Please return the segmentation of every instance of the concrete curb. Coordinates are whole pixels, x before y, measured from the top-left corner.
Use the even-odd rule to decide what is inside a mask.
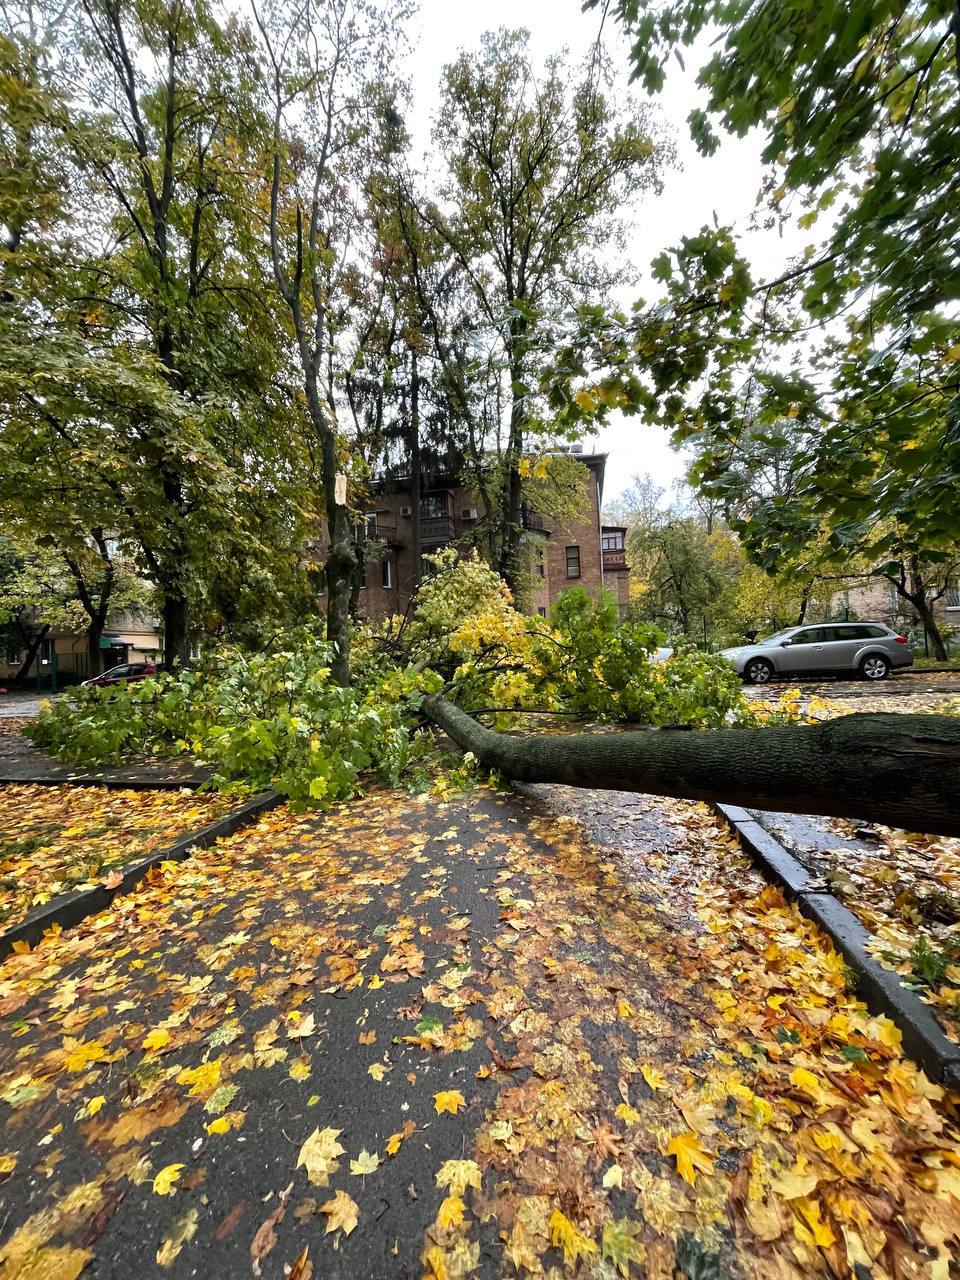
[[[886,1014],[902,1032],[904,1050],[921,1065],[930,1077],[951,1088],[960,1089],[960,1047],[947,1038],[929,1007],[913,992],[905,987],[896,973],[883,967],[866,949],[871,936],[854,914],[830,893],[822,891],[801,863],[742,807],[720,804],[712,806],[736,832],[744,849],[759,866],[764,875],[778,885],[808,918],[820,926],[858,978],[857,992],[874,1014]]]
[[[102,884],[65,894],[33,910],[23,919],[0,932],[0,961],[12,952],[14,943],[24,940],[33,948],[52,925],[66,929],[107,908],[116,895],[127,893],[154,867],[165,861],[183,862],[194,850],[208,847],[217,840],[232,834],[264,813],[276,807],[285,800],[285,796],[273,789],[258,794],[230,813],[168,846],[130,864],[123,869],[121,882],[115,889],[108,889]]]

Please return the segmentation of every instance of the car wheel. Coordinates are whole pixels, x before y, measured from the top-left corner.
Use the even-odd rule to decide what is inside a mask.
[[[772,666],[767,660],[760,658],[755,658],[748,661],[744,669],[744,678],[746,682],[753,684],[766,684],[773,678],[774,670]]]
[[[877,681],[886,678],[890,669],[890,664],[886,658],[878,654],[866,656],[861,662],[859,668],[860,673],[863,678],[872,681]]]

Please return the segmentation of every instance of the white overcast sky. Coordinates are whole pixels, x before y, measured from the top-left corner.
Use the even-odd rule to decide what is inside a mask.
[[[686,72],[673,62],[664,92],[657,98],[664,123],[674,136],[680,165],[668,174],[662,197],[650,197],[638,206],[628,254],[633,265],[644,269],[658,252],[711,221],[714,211],[721,223],[735,224],[748,234],[746,245],[756,276],[771,278],[805,242],[794,235],[783,240],[776,231],[747,230],[762,178],[761,138],[725,139],[718,153],[709,159],[700,156],[690,142],[685,121],[700,94],[694,83],[696,66],[702,59],[695,54],[686,58]],[[411,23],[411,50],[404,67],[412,85],[413,107],[411,122],[415,145],[426,146],[430,120],[437,107],[441,69],[463,48],[477,48],[483,32],[505,26],[530,30],[533,55],[539,59],[566,46],[577,60],[592,47],[598,32],[599,10],[581,13],[579,0],[419,0],[419,10]],[[604,497],[608,500],[629,486],[633,475],[648,472],[665,488],[684,473],[684,459],[670,448],[664,431],[622,417],[598,434],[595,447],[609,453]],[[616,63],[626,68],[627,43],[618,27],[610,20],[604,32],[605,47]],[[648,298],[656,294],[646,284],[637,291]]]

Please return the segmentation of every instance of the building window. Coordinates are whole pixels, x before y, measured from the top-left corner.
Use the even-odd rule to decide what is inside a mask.
[[[580,547],[577,545],[566,547],[566,576],[569,580],[581,577],[580,552]]]
[[[445,492],[438,494],[427,495],[420,501],[420,513],[422,518],[433,519],[449,516],[450,512],[450,494]]]
[[[542,606],[537,609],[538,616],[542,618],[547,618],[547,608]]]
[[[535,549],[535,572],[541,578],[545,577],[545,565],[544,548],[538,545]]]
[[[623,532],[618,530],[613,532],[603,534],[601,542],[603,550],[624,550],[624,537]]]
[[[6,647],[5,654],[5,660],[8,665],[20,665],[22,661],[22,656],[20,648],[11,644]]]
[[[950,583],[945,594],[945,607],[952,610],[956,609],[960,609],[960,579],[955,579]]]
[[[389,589],[393,587],[392,562],[388,559],[384,559],[381,563],[381,578],[383,587]]]

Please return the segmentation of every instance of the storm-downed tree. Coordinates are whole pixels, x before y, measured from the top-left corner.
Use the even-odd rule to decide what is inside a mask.
[[[424,712],[464,750],[472,753],[481,765],[518,781],[633,791],[776,810],[860,818],[937,834],[960,835],[960,718],[933,715],[859,714],[812,726],[706,730],[684,733],[665,731],[513,736],[492,731],[447,700],[434,694],[423,701]]]

